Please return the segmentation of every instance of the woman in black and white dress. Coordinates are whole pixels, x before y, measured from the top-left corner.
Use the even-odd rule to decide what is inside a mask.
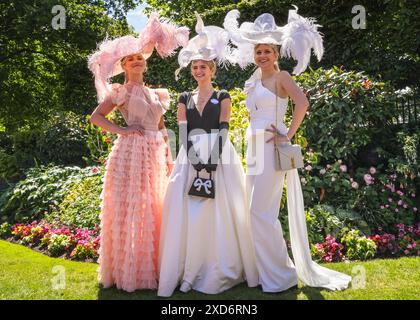
[[[218,294],[246,280],[249,286],[257,286],[258,278],[250,227],[248,204],[246,200],[245,177],[241,162],[227,135],[230,115],[230,95],[224,90],[218,91],[213,88],[211,80],[216,70],[214,59],[220,59],[227,45],[227,33],[223,29],[211,26],[205,28],[198,16],[198,33],[180,53],[179,60],[181,68],[191,63],[191,72],[198,86],[195,91],[182,93],[179,98],[178,113],[181,147],[171,175],[164,202],[161,233],[159,266],[160,272],[158,296],[171,296],[179,284],[181,291],[186,292],[192,289],[209,294]],[[214,199],[189,195],[189,191],[196,177],[209,178],[210,174],[215,186]],[[199,182],[193,187],[207,191],[211,186]]]

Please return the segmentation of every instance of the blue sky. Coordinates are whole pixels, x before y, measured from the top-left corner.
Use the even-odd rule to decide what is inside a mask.
[[[139,32],[145,25],[148,19],[146,15],[143,13],[143,9],[144,9],[146,5],[142,4],[137,7],[137,8],[133,10],[129,10],[126,17],[129,25],[133,27],[136,32]]]

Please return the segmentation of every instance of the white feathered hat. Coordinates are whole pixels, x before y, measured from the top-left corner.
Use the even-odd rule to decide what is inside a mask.
[[[237,20],[240,14],[238,10],[231,10],[226,16],[224,22],[224,28],[229,32],[230,40],[237,48],[233,49],[232,53],[229,57],[231,62],[237,64],[243,68],[254,62],[254,46],[257,44],[272,44],[280,46],[280,55],[283,57],[291,57],[298,62],[293,71],[294,74],[299,74],[305,70],[310,60],[312,48],[320,61],[324,52],[322,36],[317,30],[320,25],[316,24],[315,18],[305,18],[297,14],[297,8],[295,5],[295,10],[289,10],[288,23],[282,27],[278,27],[275,22],[274,17],[268,13],[261,14],[254,22],[243,22],[239,28]]]
[[[197,12],[195,12],[197,20],[195,29],[197,33],[197,35],[189,40],[188,44],[181,50],[178,56],[178,62],[180,67],[174,72],[177,80],[181,69],[187,66],[192,60],[202,60],[206,61],[215,60],[219,64],[223,65],[229,62],[229,56],[231,53],[231,48],[229,45],[229,34],[225,29],[215,26],[204,26],[203,21]]]

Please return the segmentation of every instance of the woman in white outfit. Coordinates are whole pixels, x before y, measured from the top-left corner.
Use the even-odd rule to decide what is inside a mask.
[[[245,176],[240,160],[227,135],[228,124],[230,115],[230,96],[225,90],[218,91],[213,88],[211,81],[215,71],[214,59],[222,60],[227,52],[228,34],[224,29],[212,26],[204,27],[199,15],[196,30],[198,35],[190,40],[188,46],[181,50],[178,60],[181,68],[187,66],[191,61],[191,72],[198,85],[196,91],[180,94],[178,112],[181,147],[172,172],[164,201],[159,258],[160,273],[158,295],[166,297],[171,296],[179,284],[181,291],[186,292],[192,289],[209,294],[220,293],[246,280],[249,286],[258,286],[258,276],[251,233],[248,202],[246,197]],[[208,198],[189,194],[190,189],[211,193],[212,185],[201,179],[210,178],[210,173],[215,187],[214,198]]]
[[[298,74],[307,68],[312,47],[320,60],[323,50],[322,39],[313,20],[306,19],[298,15],[296,10],[290,10],[288,24],[283,27],[277,27],[272,15],[264,14],[258,17],[254,23],[243,23],[239,29],[236,21],[240,14],[236,9],[226,15],[224,26],[230,33],[233,42],[238,48],[234,54],[234,61],[243,66],[253,62],[259,67],[245,85],[247,95],[246,104],[250,114],[250,124],[247,131],[248,146],[247,153],[247,191],[250,203],[251,221],[260,283],[264,292],[280,292],[297,285],[299,279],[306,285],[337,290],[345,289],[351,280],[350,276],[322,267],[311,260],[304,210],[303,196],[297,169],[285,171],[276,171],[275,167],[274,144],[289,143],[303,120],[308,106],[308,100],[288,72],[279,70],[277,62],[280,54],[278,46],[281,46],[282,55],[292,57],[299,61],[293,72]],[[294,263],[289,257],[278,217],[283,187],[286,180],[288,214],[291,243]],[[289,96],[295,105],[290,128],[287,128],[283,121],[287,109]]]

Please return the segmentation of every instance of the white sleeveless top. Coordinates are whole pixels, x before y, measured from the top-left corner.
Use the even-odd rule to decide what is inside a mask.
[[[247,91],[246,106],[250,113],[250,123],[247,132],[247,136],[263,133],[265,129],[269,128],[271,124],[275,124],[276,116],[276,95],[268,89],[263,86],[260,78],[252,79],[252,78],[245,83],[245,93]],[[277,97],[277,127],[281,134],[287,135],[287,128],[284,123],[284,117],[287,110],[288,98]]]

